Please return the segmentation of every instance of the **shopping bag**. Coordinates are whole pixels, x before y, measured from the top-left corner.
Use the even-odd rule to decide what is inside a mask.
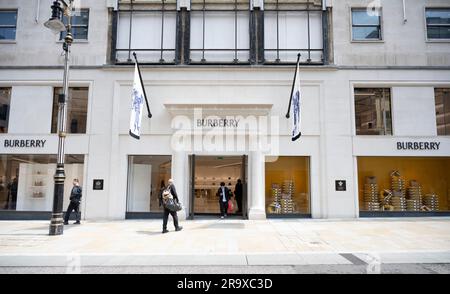
[[[228,207],[227,212],[228,214],[232,214],[234,211],[234,205],[231,199],[230,201],[229,199],[228,203]]]

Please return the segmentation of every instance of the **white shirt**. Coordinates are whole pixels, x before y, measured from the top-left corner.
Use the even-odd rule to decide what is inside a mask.
[[[226,199],[225,191],[225,187],[223,186],[222,188],[221,186],[223,198],[222,201],[224,202],[228,201]]]

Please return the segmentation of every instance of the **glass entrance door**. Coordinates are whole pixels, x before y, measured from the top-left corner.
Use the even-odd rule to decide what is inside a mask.
[[[233,216],[233,215],[246,216],[246,169],[246,156],[200,156],[192,155],[190,159],[191,169],[191,182],[190,217],[192,218],[196,215],[219,215],[220,211],[218,191],[221,184],[223,182],[232,195],[233,211],[228,215]]]

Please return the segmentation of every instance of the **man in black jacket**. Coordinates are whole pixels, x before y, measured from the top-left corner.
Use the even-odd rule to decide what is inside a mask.
[[[242,211],[242,205],[243,189],[243,185],[241,179],[239,179],[238,178],[237,183],[235,186],[235,191],[234,191],[236,202],[238,207],[238,211],[236,212],[241,213]]]
[[[224,182],[221,182],[220,184],[220,188],[218,189],[217,196],[219,196],[219,206],[220,204],[221,217],[222,219],[227,216],[228,204],[229,199],[230,201],[230,190],[226,187]]]
[[[162,204],[164,209],[163,220],[163,229],[162,234],[169,232],[167,229],[167,226],[169,214],[172,216],[175,228],[175,231],[181,231],[183,226],[179,226],[178,217],[177,218],[177,213],[176,211],[172,211],[164,207],[163,194],[165,190],[168,190],[173,197],[175,201],[179,202],[178,196],[172,179],[169,179],[167,188],[162,188],[160,192],[160,207]]]
[[[68,225],[69,218],[72,211],[75,211],[76,215],[76,222],[73,224],[80,224],[81,215],[80,214],[80,207],[82,195],[82,189],[79,184],[79,180],[74,178],[73,182],[73,186],[70,197],[70,203],[65,214],[64,225]]]

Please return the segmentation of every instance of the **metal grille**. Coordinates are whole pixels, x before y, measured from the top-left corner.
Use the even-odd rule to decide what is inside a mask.
[[[131,57],[133,52],[137,52],[142,63],[155,64],[175,64],[175,42],[171,44],[165,40],[172,37],[175,41],[175,30],[167,33],[167,25],[170,24],[176,28],[176,1],[161,0],[160,3],[153,3],[145,5],[136,5],[132,0],[127,5],[121,4],[118,11],[119,19],[119,24],[121,17],[129,22],[127,41],[127,46],[123,46],[125,41],[123,37],[120,45],[118,35],[117,46],[115,53],[116,63],[129,63],[132,61]],[[159,17],[159,35],[157,39],[150,36],[145,36],[146,33],[157,33],[154,27],[143,28],[139,28],[140,31],[133,30],[134,18],[144,15],[154,20]],[[136,44],[140,41],[144,42],[148,40],[154,43],[150,48]],[[136,33],[143,34],[143,39],[138,38],[134,39]]]
[[[191,58],[190,63],[232,63],[236,64],[240,63],[249,64],[250,44],[248,39],[246,43],[239,40],[243,38],[249,38],[249,26],[250,10],[249,2],[243,3],[236,0],[232,3],[231,1],[227,3],[208,3],[204,0],[200,3],[192,3],[191,10],[191,43],[190,54]],[[233,42],[223,47],[211,46],[207,38],[212,38],[211,34],[207,34],[207,31],[217,30],[218,21],[216,20],[225,17],[233,22],[234,38]],[[201,31],[196,31],[195,20],[201,19]],[[239,34],[239,27],[246,28],[245,32],[246,36]],[[194,41],[201,34],[201,45]]]
[[[289,1],[283,1],[277,0],[265,4],[265,34],[266,44],[264,49],[265,61],[266,64],[292,63],[296,61],[298,52],[301,56],[300,62],[303,64],[324,64],[324,42],[322,24],[322,20],[323,14],[322,7],[312,1],[308,1],[305,3],[293,3]],[[288,43],[282,44],[281,35],[281,27],[282,17],[285,17],[285,22],[287,23],[288,14],[298,19],[305,19],[307,25],[291,27],[293,34],[285,36],[286,38],[300,40],[305,40],[304,46],[289,47]],[[319,33],[317,33],[317,28],[313,27],[311,23],[312,15],[321,20]],[[275,19],[275,27],[269,32],[268,24],[270,18]],[[276,41],[268,44],[267,39],[275,35]],[[316,29],[316,35],[312,37],[312,28]]]

